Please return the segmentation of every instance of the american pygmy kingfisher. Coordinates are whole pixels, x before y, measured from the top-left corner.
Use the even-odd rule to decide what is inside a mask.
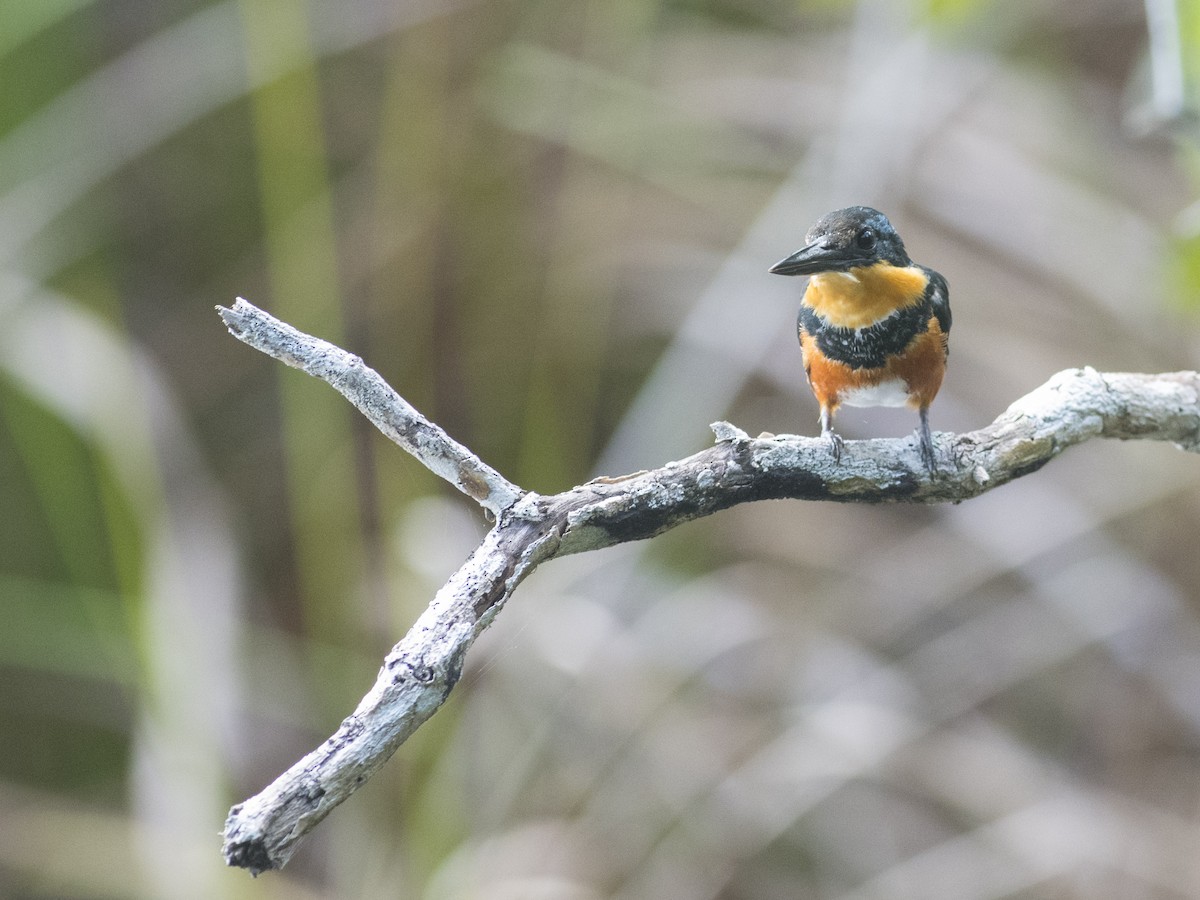
[[[947,282],[938,272],[911,261],[899,236],[885,215],[871,207],[855,206],[828,213],[807,232],[805,247],[770,267],[771,274],[810,276],[797,321],[805,371],[820,408],[821,435],[828,441],[835,460],[840,460],[843,439],[833,430],[833,415],[842,404],[858,407],[907,405],[918,410],[920,453],[931,474],[937,469],[927,412],[942,383],[946,365],[951,317]]]

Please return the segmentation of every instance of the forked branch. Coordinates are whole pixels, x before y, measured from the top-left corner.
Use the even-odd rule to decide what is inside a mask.
[[[1200,452],[1200,374],[1192,372],[1161,374],[1100,373],[1090,368],[1066,370],[1016,402],[990,425],[968,434],[936,434],[937,477],[927,475],[914,439],[848,441],[839,463],[834,463],[822,439],[788,435],[751,437],[726,422],[715,423],[716,445],[651,471],[594,480],[556,495],[542,496],[514,485],[414,409],[359,358],[297,330],[240,299],[232,309],[217,308],[233,335],[257,349],[329,382],[393,440],[494,515],[495,526],[385,659],[374,686],[334,734],[255,796],[231,808],[224,832],[225,861],[257,873],[285,865],[307,833],[370,777],[408,737],[443,704],[461,674],[466,651],[535,566],[554,557],[653,536],[683,523],[747,501],[783,498],[851,502],[958,502],[1037,470],[1068,447],[1096,437],[1170,441],[1186,451]]]

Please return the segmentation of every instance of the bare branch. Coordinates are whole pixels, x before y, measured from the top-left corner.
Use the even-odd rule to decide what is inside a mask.
[[[387,654],[374,686],[334,735],[290,768],[262,792],[231,809],[224,832],[226,863],[250,869],[254,874],[286,864],[300,840],[332,810],[363,784],[423,722],[441,707],[461,675],[465,653],[519,583],[545,556],[552,555],[558,537],[542,530],[540,519],[528,520],[518,513],[503,527],[495,527],[461,568],[447,581],[404,638]]]
[[[429,469],[478,502],[497,517],[524,493],[462,445],[452,439],[443,429],[426,419],[359,358],[327,342],[306,334],[275,318],[239,297],[232,308],[216,307],[231,334],[256,349],[327,382],[342,394],[370,420],[382,433],[418,459]]]
[[[1163,440],[1200,453],[1200,374],[1103,374],[1089,368],[1063,371],[1020,400],[984,429],[961,435],[936,434],[937,476],[927,475],[914,438],[847,441],[840,463],[835,463],[822,439],[784,435],[752,438],[728,423],[715,423],[717,445],[652,471],[596,480],[550,497],[520,491],[418,414],[357,357],[301,333],[240,301],[221,314],[237,337],[336,386],[400,445],[497,514],[497,524],[386,658],[375,685],[333,735],[256,796],[232,808],[225,827],[226,863],[259,872],[284,866],[306,834],[371,776],[410,734],[443,704],[461,674],[465,654],[524,578],[541,562],[557,556],[654,536],[675,526],[746,501],[784,498],[854,502],[958,502],[1035,471],[1070,446],[1096,437]],[[471,464],[482,468],[479,496],[445,472]]]

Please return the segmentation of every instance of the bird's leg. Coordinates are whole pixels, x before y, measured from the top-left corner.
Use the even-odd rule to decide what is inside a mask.
[[[928,407],[920,407],[919,412],[920,421],[918,430],[920,450],[922,458],[930,475],[936,475],[937,468],[928,416]]]
[[[843,439],[833,430],[832,421],[832,409],[822,406],[820,414],[820,420],[822,436],[828,443],[835,462],[839,464],[843,447]]]

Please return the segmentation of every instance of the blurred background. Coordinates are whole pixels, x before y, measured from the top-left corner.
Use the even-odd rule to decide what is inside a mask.
[[[711,443],[708,422],[726,418],[748,431],[818,433],[793,331],[802,280],[766,275],[824,211],[861,202],[887,211],[915,257],[948,277],[955,311],[950,374],[931,414],[935,430],[977,429],[1063,367],[1159,372],[1200,366],[1200,133],[1193,103],[1200,80],[1200,6],[1193,0],[582,0],[345,0],[336,4],[287,0],[6,0],[0,15],[0,897],[23,898],[821,898],[1183,898],[1200,896],[1200,459],[1164,445],[1091,442],[1030,477],[962,506],[926,508],[771,502],[739,507],[650,541],[549,563],[528,580],[473,652],[456,694],[371,783],[325,821],[284,870],[257,878],[223,867],[219,834],[226,812],[327,737],[372,684],[380,660],[484,534],[478,509],[387,442],[326,386],[237,343],[212,310],[239,295],[361,355],[411,401],[515,482],[544,493],[681,458]],[[910,412],[845,409],[838,424],[847,437],[908,434]]]

